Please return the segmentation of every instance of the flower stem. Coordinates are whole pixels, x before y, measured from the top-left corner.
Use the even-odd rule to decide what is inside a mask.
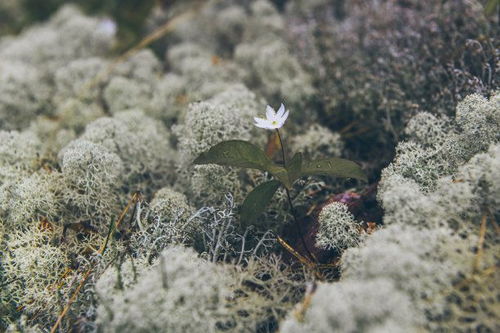
[[[283,165],[286,169],[286,158],[284,145],[280,134],[279,129],[276,129],[276,130],[280,144],[281,149],[282,153]]]
[[[300,227],[298,220],[295,208],[292,201],[289,189],[286,186],[285,189],[291,212],[294,219],[295,225],[295,231],[298,237],[301,241],[306,251],[310,258],[311,258],[316,261],[316,257],[312,254],[307,245],[300,230],[299,225]],[[286,169],[286,156],[283,141],[280,134],[279,129],[276,129],[282,153],[283,163],[283,165]]]

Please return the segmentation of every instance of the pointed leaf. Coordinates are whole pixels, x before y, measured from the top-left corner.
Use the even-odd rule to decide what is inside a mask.
[[[241,210],[241,222],[245,225],[253,224],[257,219],[264,211],[267,206],[271,200],[274,194],[279,187],[281,185],[279,181],[273,180],[261,184],[252,190],[248,195],[242,205]]]
[[[280,180],[287,188],[289,185],[288,177],[286,169],[277,165],[258,147],[248,142],[240,140],[231,140],[222,142],[214,146],[207,151],[200,154],[193,163],[196,164],[215,164],[225,166],[241,167],[257,169],[267,171]]]
[[[293,184],[297,179],[301,177],[302,159],[302,153],[298,153],[297,152],[289,162],[286,168],[288,172],[288,174],[289,182]]]
[[[286,188],[291,189],[292,184],[289,179],[288,171],[284,168],[279,166],[274,165],[276,166],[272,166],[266,170],[270,173],[282,183]]]
[[[301,171],[301,175],[326,175],[344,178],[353,178],[365,181],[368,181],[366,176],[360,165],[352,161],[344,159],[336,158],[330,158],[328,159],[324,159],[304,162]]]
[[[273,164],[273,163],[260,148],[248,142],[240,140],[231,140],[222,142],[214,146],[207,151],[200,154],[193,164],[214,164],[239,167],[253,168],[262,170],[266,170],[266,167]]]

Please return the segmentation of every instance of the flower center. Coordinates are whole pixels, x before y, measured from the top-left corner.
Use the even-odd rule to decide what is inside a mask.
[[[272,121],[272,125],[277,125],[277,121],[275,120],[276,121]]]

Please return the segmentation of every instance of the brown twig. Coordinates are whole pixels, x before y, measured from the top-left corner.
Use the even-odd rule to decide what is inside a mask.
[[[486,213],[482,218],[480,227],[479,238],[477,249],[477,253],[474,259],[473,268],[473,272],[478,272],[479,268],[484,250],[483,251],[486,231],[487,217]]]
[[[304,265],[308,267],[313,268],[315,267],[315,265],[311,260],[306,257],[303,256],[289,245],[288,243],[279,236],[277,236],[277,239],[280,244],[284,248],[290,253],[300,262]]]
[[[52,328],[50,332],[51,333],[55,333],[60,324],[61,324],[62,320],[69,310],[71,306],[76,299],[79,292],[89,277],[93,270],[92,268],[87,270],[82,280],[72,295],[67,304],[59,316],[56,322]]]
[[[335,266],[323,265],[319,265],[313,262],[309,259],[305,257],[302,255],[292,247],[284,240],[279,236],[277,236],[277,239],[281,246],[282,246],[290,253],[302,264],[310,269],[314,272],[315,277],[321,280],[325,280],[325,276],[318,270],[321,268],[325,268],[325,266],[328,266],[328,268],[334,267]]]
[[[370,131],[370,128],[366,127],[362,128],[361,128],[356,131],[352,132],[353,133],[348,133],[343,135],[343,138],[350,138],[367,132]]]
[[[91,266],[85,273],[81,281],[71,296],[66,305],[58,317],[57,320],[51,329],[49,333],[55,333],[57,329],[61,324],[63,319],[69,310],[71,306],[76,300],[80,291],[83,287],[95,268],[95,266]],[[132,204],[140,200],[140,193],[135,193],[129,201],[127,205],[120,215],[116,223],[111,223],[108,232],[107,236],[104,242],[98,252],[99,255],[103,255],[106,250],[111,236],[114,230],[120,226]]]
[[[359,121],[354,121],[352,122],[338,131],[340,135],[341,134],[342,135],[347,132],[353,127],[359,123]]]
[[[481,271],[479,271],[475,273],[471,276],[467,278],[464,279],[453,286],[453,288],[459,290],[463,288],[474,281],[476,277],[482,277],[486,276],[491,275],[497,270],[497,266],[493,265]]]
[[[470,276],[465,278],[454,284],[449,288],[440,292],[440,293],[431,298],[426,299],[426,302],[430,303],[434,302],[437,297],[441,297],[445,298],[453,294],[454,290],[459,290],[474,282],[478,278],[485,277],[494,274],[498,267],[495,265],[487,267],[483,270],[474,273]]]
[[[305,315],[312,301],[312,299],[316,290],[317,286],[315,282],[312,282],[311,284],[307,286],[306,291],[306,293],[302,302],[298,306],[294,312],[294,316],[295,316],[298,322],[303,322],[305,318]]]

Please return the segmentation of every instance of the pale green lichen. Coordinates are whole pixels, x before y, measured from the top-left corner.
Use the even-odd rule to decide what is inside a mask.
[[[180,247],[171,247],[164,251],[155,265],[140,277],[135,285],[122,291],[121,295],[115,296],[111,302],[99,308],[97,321],[104,332],[114,332],[122,330],[145,331],[163,331],[215,332],[218,320],[224,322],[224,300],[229,294],[228,287],[228,276],[223,267],[210,263],[198,258],[193,250]]]
[[[464,238],[453,234],[452,230],[445,228],[423,229],[396,224],[376,232],[369,238],[363,246],[347,250],[342,258],[343,281],[360,280],[367,281],[377,278],[384,278],[393,282],[396,288],[409,296],[415,309],[415,313],[427,319],[421,324],[431,331],[439,329],[456,329],[460,326],[459,321],[469,317],[470,328],[484,325],[493,329],[492,321],[486,318],[496,312],[491,307],[491,297],[485,292],[476,293],[469,289],[454,288],[455,283],[464,283],[471,275],[485,283],[479,286],[471,281],[471,287],[490,291],[497,295],[492,277],[475,276],[473,271],[474,253],[473,249],[477,241],[477,237]],[[484,267],[488,267],[494,260],[494,254],[490,252],[484,260]],[[470,296],[472,300],[465,305],[463,300]]]
[[[418,332],[418,325],[422,320],[421,316],[416,315],[411,300],[405,293],[398,291],[390,280],[379,278],[368,280],[351,280],[334,284],[321,283],[312,296],[311,304],[305,305],[305,308],[298,307],[295,313],[291,313],[287,319],[282,323],[280,332],[285,333],[314,332],[320,333],[337,332]]]
[[[170,188],[163,188],[156,192],[151,202],[149,207],[154,215],[160,219],[167,221],[171,221],[177,219],[181,222],[185,223],[192,214],[194,209],[188,204],[187,197],[183,194],[175,191]]]
[[[123,163],[123,171],[119,173],[123,181],[134,183],[137,190],[151,191],[153,189],[146,186],[150,184],[164,184],[171,171],[171,162],[173,155],[169,139],[169,133],[162,124],[147,116],[142,111],[136,110],[120,111],[112,117],[102,117],[87,125],[81,139],[90,141],[105,148],[119,157]]]
[[[184,114],[184,111],[187,106],[188,100],[186,85],[186,81],[184,77],[171,73],[169,73],[160,79],[157,85],[155,85],[150,106],[147,110],[148,114],[156,118],[164,121],[167,125],[171,125],[176,122],[181,120],[181,118]]]
[[[6,245],[6,260],[2,262],[2,268],[5,272],[5,281],[12,281],[6,287],[7,301],[23,308],[25,313],[31,316],[37,314],[44,320],[54,320],[59,310],[60,305],[69,289],[71,275],[64,276],[65,270],[71,267],[71,261],[65,250],[52,242],[56,234],[51,229],[45,229],[36,223],[29,228],[25,228],[9,233],[9,238]]]
[[[255,88],[259,87],[259,92],[265,96],[273,104],[277,104],[285,100],[290,107],[296,111],[296,118],[301,118],[299,110],[302,108],[314,92],[308,74],[304,72],[297,60],[289,53],[287,45],[280,40],[270,41],[263,39],[250,43],[239,44],[235,51],[235,57],[236,61],[248,70],[245,81],[250,87]]]
[[[14,180],[23,175],[28,175],[35,171],[42,145],[41,141],[34,133],[27,131],[23,132],[13,131],[0,131],[0,140],[2,143],[0,146],[0,180],[2,183],[14,179]]]
[[[31,222],[39,221],[46,218],[53,219],[58,215],[60,206],[56,193],[58,185],[60,182],[58,175],[43,171],[35,173],[28,177],[20,179],[14,182],[3,183],[0,187],[0,215],[10,224],[17,226],[27,225]]]
[[[146,84],[123,77],[118,76],[111,79],[104,91],[104,97],[106,102],[112,114],[129,109],[145,106],[151,98],[150,94],[151,88]]]
[[[251,122],[257,113],[257,103],[255,95],[242,85],[237,85],[225,91],[204,102],[194,103],[189,106],[183,123],[174,128],[174,132],[178,137],[179,141],[177,146],[179,153],[178,166],[184,179],[188,180],[191,191],[195,194],[197,199],[209,203],[219,202],[228,191],[240,199],[242,193],[242,189],[237,171],[224,167],[210,165],[190,167],[191,162],[201,153],[216,144],[225,140],[236,139],[249,140],[255,132]]]
[[[348,210],[348,206],[339,202],[333,202],[322,208],[318,218],[319,228],[316,237],[316,245],[320,248],[341,251],[347,248],[355,246],[360,242],[362,230],[360,223],[356,222],[353,215]]]
[[[156,192],[149,206],[144,207],[144,214],[139,214],[136,219],[138,230],[131,238],[130,245],[139,258],[146,258],[149,263],[155,258],[167,247],[173,245],[192,245],[199,232],[199,225],[193,216],[194,212],[194,208],[190,206],[185,195],[176,191],[169,187],[165,187]]]
[[[498,117],[498,94],[488,100],[473,94],[458,105],[455,121],[443,118],[435,123],[436,118],[427,114],[417,115],[410,123],[407,131],[410,135],[410,141],[399,144],[396,151],[396,157],[393,163],[383,170],[378,196],[384,206],[386,223],[405,223],[417,225],[422,224],[429,226],[438,225],[447,225],[462,231],[478,224],[483,210],[495,210],[495,201],[491,201],[495,196],[496,180],[491,171],[498,159],[495,146],[499,140],[498,135],[500,124]],[[488,154],[483,154],[489,148]],[[471,136],[472,131],[477,135]]]
[[[296,135],[290,140],[291,151],[304,153],[308,158],[313,159],[337,157],[341,156],[344,147],[344,143],[341,138],[340,134],[333,132],[327,128],[317,124],[313,124],[307,128],[303,134]]]
[[[104,59],[96,57],[92,57],[90,58],[78,59],[71,62],[65,66],[58,69],[55,73],[55,90],[53,99],[55,103],[60,104],[64,103],[69,98],[77,97],[83,100],[95,100],[100,95],[100,86],[95,82],[96,78],[105,68],[109,64]]]
[[[0,330],[48,332],[89,266],[94,268],[58,330],[99,331],[141,330],[207,332],[315,332],[348,331],[373,332],[427,330],[432,331],[498,331],[498,270],[492,271],[498,260],[493,217],[498,216],[499,122],[495,51],[489,35],[494,29],[478,4],[461,0],[424,6],[417,2],[369,1],[364,3],[337,1],[254,1],[209,0],[192,12],[194,19],[176,20],[174,29],[147,48],[114,60],[115,27],[109,20],[84,16],[76,7],[64,7],[49,20],[24,29],[18,36],[0,36]],[[360,162],[377,180],[379,168],[386,166],[401,135],[407,135],[398,145],[393,163],[383,171],[378,196],[385,211],[381,230],[360,237],[360,226],[343,204],[328,205],[320,216],[318,246],[344,252],[340,281],[320,283],[317,290],[310,289],[313,273],[276,256],[279,249],[275,239],[293,218],[283,207],[288,201],[285,190],[279,189],[269,210],[254,227],[240,224],[238,209],[246,192],[273,176],[256,170],[242,172],[216,166],[192,166],[193,159],[222,140],[244,139],[270,151],[276,149],[266,134],[251,124],[267,103],[277,107],[281,102],[290,107],[290,120],[283,131],[288,155],[301,150],[308,159],[345,156]],[[303,178],[291,192],[296,209],[303,214],[332,193],[363,190],[340,182],[331,184]],[[190,8],[189,0],[154,9],[158,16],[148,21],[151,32],[167,21]],[[108,240],[105,255],[95,253],[137,189],[141,192]],[[483,249],[478,250],[476,237],[482,221],[487,221]],[[361,208],[370,218],[373,206]]]
[[[29,124],[29,121],[35,118],[37,114],[46,112],[49,106],[49,97],[51,93],[50,85],[44,80],[43,75],[37,68],[32,65],[26,65],[19,61],[10,60],[12,61],[0,61],[0,129],[21,129]]]
[[[88,220],[102,230],[106,230],[110,218],[118,212],[120,205],[119,190],[123,183],[122,175],[125,166],[119,156],[102,146],[83,139],[77,139],[64,148],[59,154],[62,176],[62,198],[66,210],[72,218],[66,223],[73,223]]]
[[[114,35],[100,29],[100,20],[84,16],[75,6],[65,6],[54,15],[49,22],[44,25],[31,27],[25,31],[16,39],[5,39],[0,42],[0,59],[14,60],[38,66],[46,73],[53,73],[63,63],[86,57],[103,55],[108,52],[114,40]]]

